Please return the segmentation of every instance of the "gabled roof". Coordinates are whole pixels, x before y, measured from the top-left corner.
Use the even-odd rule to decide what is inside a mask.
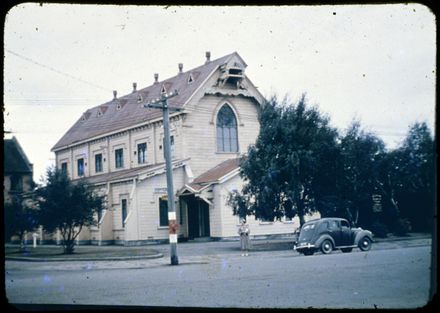
[[[221,180],[234,172],[238,174],[238,170],[240,165],[240,158],[235,158],[233,159],[229,159],[219,164],[207,171],[203,173],[195,179],[191,183],[187,185],[191,191],[196,192],[200,191],[205,188],[215,183],[221,182]]]
[[[21,147],[17,139],[14,137],[11,139],[4,139],[4,173],[7,174],[18,173],[25,174],[33,172],[33,167]]]
[[[147,87],[87,110],[53,147],[52,151],[58,150],[83,141],[105,135],[110,132],[122,130],[163,116],[160,110],[142,107],[145,103],[159,97],[163,86],[169,92],[176,90],[179,92],[178,96],[169,99],[168,104],[173,107],[183,107],[191,98],[205,81],[221,65],[225,64],[234,56],[242,62],[242,58],[235,52],[215,60],[208,62],[203,65],[185,72],[180,73],[175,76]],[[191,75],[193,81],[189,84],[188,79]],[[122,108],[118,110],[118,103]]]

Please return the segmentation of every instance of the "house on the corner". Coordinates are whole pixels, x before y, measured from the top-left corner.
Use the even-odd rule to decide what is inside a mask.
[[[232,215],[232,209],[226,205],[227,194],[234,189],[240,190],[243,183],[239,175],[239,159],[255,141],[259,132],[258,117],[264,98],[246,75],[247,63],[235,52],[212,61],[207,51],[206,58],[201,66],[185,71],[180,62],[176,76],[161,81],[156,73],[152,85],[139,90],[134,82],[132,93],[119,97],[115,91],[112,100],[87,110],[55,145],[52,150],[56,155],[56,165],[67,173],[74,180],[84,177],[107,197],[107,208],[99,217],[99,225],[82,231],[79,237],[80,242],[96,244],[123,244],[127,245],[168,240],[167,192],[164,157],[162,115],[161,109],[145,108],[144,104],[166,93],[177,90],[179,95],[168,99],[169,106],[182,109],[170,113],[171,136],[175,198],[179,239],[194,239],[202,237],[217,239],[236,237],[240,217]],[[299,221],[265,222],[248,217],[252,235],[291,234],[299,226]]]
[[[30,201],[30,195],[34,188],[35,184],[33,180],[33,164],[30,162],[21,146],[15,136],[10,139],[4,139],[4,185],[4,204],[12,202],[14,198],[20,200],[24,203]],[[19,236],[13,236],[7,239],[5,234],[5,242],[11,241],[12,242],[19,242]],[[28,237],[26,234],[24,240],[28,242]],[[5,221],[5,223],[9,223],[11,221]]]
[[[10,202],[12,197],[15,195],[21,195],[30,192],[34,188],[33,175],[33,167],[15,136],[10,139],[4,139],[4,202]]]

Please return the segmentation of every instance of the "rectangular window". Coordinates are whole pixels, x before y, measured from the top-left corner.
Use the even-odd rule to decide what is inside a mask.
[[[339,225],[337,221],[330,221],[329,229],[332,230],[337,230],[339,229]]]
[[[84,174],[84,159],[82,158],[77,160],[77,170],[78,176],[83,176]]]
[[[229,152],[231,151],[230,142],[231,138],[230,137],[230,128],[224,127],[223,130],[223,151],[225,152]]]
[[[175,152],[174,143],[174,136],[170,136],[170,148],[171,158],[174,158],[174,150]],[[164,157],[165,155],[165,140],[163,138],[164,153]]]
[[[62,164],[61,162],[61,170],[62,172],[67,174],[67,162],[63,162]]]
[[[121,202],[122,219],[122,226],[125,227],[125,220],[127,216],[127,199],[122,199]]]
[[[224,151],[223,142],[222,128],[218,127],[217,128],[217,151]]]
[[[225,127],[221,128],[217,127],[217,151],[222,152],[238,152],[238,144],[237,129],[233,127]]]
[[[162,226],[168,226],[168,202],[166,197],[164,197],[159,199],[159,213],[160,221],[159,225]]]
[[[146,163],[147,157],[146,150],[147,152],[147,145],[146,143],[142,143],[137,145],[138,163],[138,164],[142,164]]]
[[[237,129],[235,128],[230,128],[230,151],[233,152],[238,152],[238,146]]]
[[[122,168],[124,167],[123,156],[123,148],[120,148],[115,150],[115,167],[118,168]]]
[[[102,160],[102,154],[96,154],[95,157],[95,172],[98,173],[99,173],[103,171]]]

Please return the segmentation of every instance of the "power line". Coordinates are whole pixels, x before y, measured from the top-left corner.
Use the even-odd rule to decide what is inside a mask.
[[[52,106],[56,107],[63,106],[86,106],[90,107],[90,102],[98,102],[98,99],[78,99],[80,100],[72,99],[63,99],[51,100],[33,99],[34,100],[26,99],[10,99],[12,100],[5,99],[4,101],[6,106],[36,106],[34,107]],[[21,101],[25,101],[27,103],[19,102]]]
[[[45,65],[40,63],[20,54],[8,49],[5,49],[5,51],[33,64],[37,65],[54,72],[56,73],[70,78],[89,85],[102,90],[109,91],[113,91],[110,89],[99,85],[74,76],[56,69],[50,66]]]

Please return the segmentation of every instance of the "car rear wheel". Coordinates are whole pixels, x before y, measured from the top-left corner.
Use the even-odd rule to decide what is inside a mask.
[[[314,250],[312,249],[307,249],[303,251],[303,254],[307,256],[309,255],[313,255],[314,254]]]
[[[348,253],[352,251],[352,248],[341,248],[341,251],[344,253]]]
[[[368,237],[363,237],[359,242],[359,248],[363,251],[367,251],[371,249],[372,242],[371,241]]]
[[[327,239],[323,241],[320,248],[321,248],[321,252],[324,254],[330,254],[332,252],[333,248],[332,242],[329,240]]]

